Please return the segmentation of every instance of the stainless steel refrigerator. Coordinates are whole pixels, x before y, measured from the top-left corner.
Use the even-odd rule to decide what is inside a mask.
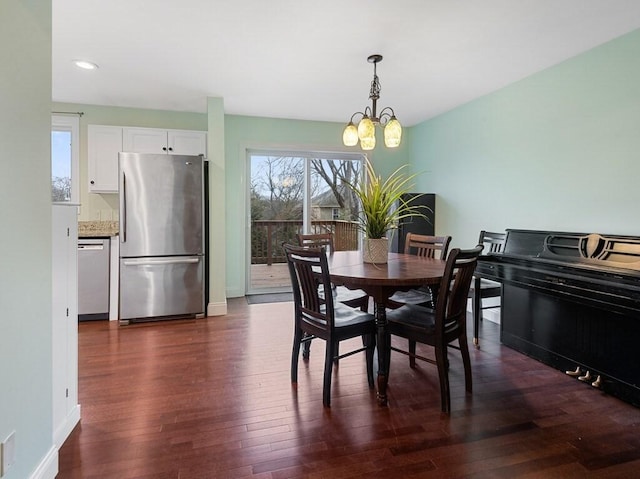
[[[119,153],[119,160],[119,257],[119,320],[125,323],[137,320],[166,319],[204,315],[205,253],[205,204],[204,159],[200,156],[190,156],[155,154]]]

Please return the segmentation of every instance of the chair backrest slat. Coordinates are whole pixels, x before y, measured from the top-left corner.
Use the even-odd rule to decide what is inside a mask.
[[[506,239],[506,233],[493,232],[485,231],[481,231],[478,243],[484,245],[483,254],[491,253],[501,253],[504,247]]]
[[[292,284],[295,308],[302,314],[296,314],[296,317],[301,317],[313,320],[315,325],[324,324],[328,330],[332,330],[334,326],[334,304],[325,247],[313,248],[296,246],[288,244],[283,244]]]
[[[413,233],[407,233],[405,240],[405,254],[413,254],[431,258],[446,259],[451,238],[451,236],[435,236],[421,235]]]
[[[321,234],[296,234],[299,246],[310,247],[320,247],[324,246],[330,253],[334,252],[333,233],[323,233]]]
[[[467,299],[478,257],[484,248],[481,244],[469,250],[454,249],[449,253],[436,304],[436,333],[445,336],[456,335],[461,328],[466,328],[466,315]]]

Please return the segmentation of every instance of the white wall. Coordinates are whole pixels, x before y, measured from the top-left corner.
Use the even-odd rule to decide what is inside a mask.
[[[40,468],[48,459],[52,460],[52,428],[51,313],[51,174],[50,169],[51,101],[51,0],[3,0],[0,4],[0,135],[0,431],[0,442],[15,430],[16,462],[6,473],[3,479],[23,479],[29,477],[50,477]]]

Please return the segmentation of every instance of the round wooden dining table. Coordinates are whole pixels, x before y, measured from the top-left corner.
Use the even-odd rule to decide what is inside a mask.
[[[386,329],[386,306],[389,298],[397,291],[404,291],[424,285],[431,286],[438,286],[444,273],[446,261],[406,254],[389,253],[387,264],[379,264],[363,263],[362,251],[337,251],[328,255],[329,268],[331,280],[335,285],[344,286],[350,289],[361,289],[373,298],[377,330],[378,370],[377,383],[378,387],[377,396],[379,405],[387,405],[387,384],[390,359],[390,337]]]

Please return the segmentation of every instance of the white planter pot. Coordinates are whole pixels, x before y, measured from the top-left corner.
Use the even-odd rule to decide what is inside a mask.
[[[388,255],[389,247],[387,238],[371,239],[365,238],[363,246],[363,261],[367,263],[386,264],[388,260]]]

